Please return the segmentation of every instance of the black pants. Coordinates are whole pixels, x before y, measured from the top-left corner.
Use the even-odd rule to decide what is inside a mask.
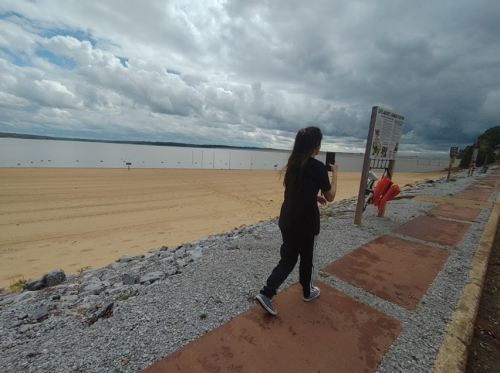
[[[302,235],[292,235],[282,232],[283,242],[280,251],[281,259],[277,266],[276,266],[267,280],[266,284],[260,292],[270,298],[277,294],[278,289],[294,268],[300,255],[299,275],[300,283],[303,289],[303,295],[308,298],[313,285],[314,265],[313,261],[314,257],[314,250],[316,242],[316,236],[312,234]]]

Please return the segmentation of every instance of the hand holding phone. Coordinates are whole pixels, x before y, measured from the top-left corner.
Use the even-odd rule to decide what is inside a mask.
[[[325,163],[327,171],[332,171],[332,169],[331,165],[334,165],[335,163],[335,152],[327,152],[326,155],[326,161]]]

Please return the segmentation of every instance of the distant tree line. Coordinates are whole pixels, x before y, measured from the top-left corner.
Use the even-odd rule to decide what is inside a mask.
[[[460,167],[464,168],[468,168],[472,160],[473,150],[474,148],[478,148],[478,154],[476,160],[476,166],[480,167],[496,160],[499,156],[496,151],[500,148],[500,125],[487,129],[483,134],[479,135],[475,143],[459,151],[458,157],[461,158]]]
[[[77,141],[86,142],[110,143],[121,144],[143,145],[164,146],[186,147],[205,148],[212,148],[235,149],[269,150],[277,150],[272,148],[248,147],[221,145],[204,145],[184,143],[151,141],[130,141],[108,140],[103,140],[79,138],[72,138],[37,135],[10,133],[0,132],[0,138],[17,138],[24,139],[47,140]]]

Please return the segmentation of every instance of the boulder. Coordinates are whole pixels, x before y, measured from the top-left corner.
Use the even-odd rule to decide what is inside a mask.
[[[23,290],[33,291],[42,289],[44,286],[42,279],[37,279],[35,280],[31,280],[26,282],[23,287]]]
[[[32,313],[32,314],[28,316],[29,320],[33,321],[37,321],[43,318],[48,315],[49,309],[49,307],[47,306],[42,306],[38,308]]]
[[[163,278],[165,276],[164,272],[160,271],[154,271],[156,272],[151,272],[144,274],[146,275],[141,276],[139,282],[142,284],[148,282],[152,283],[158,280]]]

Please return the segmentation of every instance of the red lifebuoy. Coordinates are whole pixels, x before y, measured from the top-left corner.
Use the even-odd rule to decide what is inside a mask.
[[[388,190],[391,187],[392,183],[389,177],[388,176],[384,176],[376,185],[373,192],[373,196],[371,200],[371,202],[374,206],[378,206],[383,196]]]
[[[394,184],[389,188],[389,189],[382,197],[378,205],[378,209],[379,213],[381,213],[387,201],[389,201],[395,197],[400,193],[400,189],[398,185]]]

